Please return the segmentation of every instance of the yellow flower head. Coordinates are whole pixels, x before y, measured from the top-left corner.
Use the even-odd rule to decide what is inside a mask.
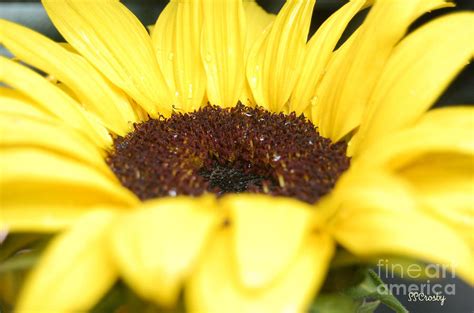
[[[141,298],[167,308],[177,305],[182,294],[189,312],[303,312],[312,302],[323,283],[330,266],[338,261],[337,246],[364,262],[383,256],[398,256],[451,265],[462,278],[474,284],[473,238],[474,110],[469,105],[427,111],[459,71],[471,60],[474,52],[474,13],[468,12],[444,15],[407,34],[408,26],[424,13],[451,5],[443,0],[351,0],[328,18],[308,41],[308,35],[315,0],[288,0],[277,15],[268,14],[253,1],[223,0],[170,1],[149,33],[125,6],[117,1],[42,0],[47,13],[68,44],[59,44],[25,27],[0,19],[0,41],[17,59],[0,58],[0,130],[0,181],[1,199],[0,230],[11,232],[62,232],[51,243],[25,283],[16,307],[18,312],[74,312],[92,309],[119,278]],[[197,175],[182,174],[176,162],[168,170],[162,162],[151,178],[141,176],[158,167],[137,151],[148,137],[136,137],[142,127],[163,127],[160,137],[172,128],[171,121],[188,118],[198,122],[177,126],[176,137],[215,139],[208,125],[199,118],[210,109],[219,137],[210,147],[231,138],[225,149],[235,149],[238,140],[269,125],[281,137],[267,139],[285,146],[288,159],[280,160],[280,155],[266,155],[269,165],[274,157],[281,173],[287,171],[303,180],[288,193],[290,181],[275,174],[274,186],[261,181],[261,172],[251,178],[259,194],[243,193],[215,197],[210,188],[195,194]],[[319,157],[326,163],[317,163],[315,158],[304,159],[301,175],[281,161],[300,160],[308,147],[300,142],[283,140],[290,123],[312,125],[309,132],[329,146]],[[350,20],[367,6],[371,8],[363,23],[341,45],[337,45]],[[266,116],[254,124],[244,124],[245,118],[228,118],[233,124],[218,123],[236,113]],[[251,140],[248,149],[243,145],[224,161],[230,163],[245,152],[252,156],[259,151]],[[167,198],[151,192],[163,182],[190,192],[166,190]],[[311,181],[310,171],[322,164],[318,186],[307,188],[303,181]],[[325,190],[311,200],[295,195],[301,191],[316,192],[324,184]],[[148,143],[145,155],[162,156],[159,147]],[[194,167],[203,166],[203,158],[188,158]],[[222,161],[222,150],[214,149],[213,159]],[[185,140],[180,147],[197,149],[201,141],[194,146]],[[170,154],[173,142],[162,144]],[[343,146],[340,155],[330,149]],[[126,144],[141,144],[126,151]],[[121,148],[126,156],[116,161]],[[45,72],[46,78],[29,67]],[[210,178],[214,170],[200,176]],[[146,197],[136,190],[145,188]]]

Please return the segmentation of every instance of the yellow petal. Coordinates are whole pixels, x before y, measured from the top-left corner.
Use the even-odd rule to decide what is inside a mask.
[[[245,78],[243,69],[244,67],[244,53],[246,28],[245,19],[242,1],[236,0],[229,0],[227,1],[203,1],[203,23],[201,47],[201,56],[207,78],[207,96],[211,105],[218,105],[224,107],[231,107],[236,105],[244,87]]]
[[[23,147],[35,148],[62,155],[93,167],[105,174],[110,175],[111,173],[104,161],[103,151],[95,146],[89,141],[78,133],[64,124],[59,123],[39,121],[34,119],[28,119],[5,113],[0,116],[0,148],[5,149]]]
[[[358,134],[351,147],[354,154],[363,149],[378,139],[390,133],[414,123],[433,103],[472,57],[474,53],[474,13],[458,13],[439,18],[423,26],[410,35],[399,44],[390,58],[371,97]]]
[[[153,44],[158,61],[167,81],[176,98],[174,110],[181,112],[190,112],[195,110],[202,106],[205,102],[206,78],[204,69],[201,58],[200,47],[202,24],[202,4],[197,1],[193,2],[187,1],[170,1],[158,18],[156,25],[156,31],[153,32],[152,39]]]
[[[356,0],[348,3],[330,16],[320,27],[307,44],[307,49],[303,64],[302,71],[291,97],[289,105],[289,112],[295,111],[298,115],[304,112],[307,107],[311,105],[311,100],[318,101],[314,97],[316,92],[316,88],[321,79],[325,69],[335,47],[348,23],[361,8],[365,4],[366,0]]]
[[[356,160],[360,163],[365,163],[371,167],[380,166],[393,170],[397,169],[403,166],[425,154],[438,153],[457,153],[474,155],[474,149],[473,133],[474,125],[474,109],[466,107],[459,108],[439,109],[428,112],[420,119],[416,126],[385,137],[369,146]]]
[[[49,114],[39,109],[37,104],[33,103],[35,102],[18,91],[8,88],[4,87],[0,87],[0,114],[10,115],[19,117],[24,118],[38,120],[42,121],[55,122],[55,119]]]
[[[65,217],[69,216],[67,209],[81,209],[86,210],[93,207],[103,205],[111,205],[123,208],[137,204],[138,200],[128,190],[121,186],[114,178],[106,176],[95,169],[68,158],[55,154],[31,148],[12,148],[2,151],[0,158],[0,189],[2,193],[0,228],[18,230],[22,229],[30,231],[63,227],[61,223],[62,217],[55,217],[57,209],[64,210]]]
[[[243,1],[243,6],[245,13],[247,29],[246,43],[245,48],[245,54],[247,57],[249,53],[252,46],[267,28],[270,25],[275,21],[276,15],[265,11],[255,0]]]
[[[168,116],[171,112],[173,99],[158,66],[149,35],[144,27],[134,15],[122,4],[117,1],[109,1],[105,0],[95,1],[67,0],[63,1],[43,0],[43,4],[54,25],[67,41],[82,55],[116,85],[122,89],[144,108],[147,112],[153,116],[160,114]]]
[[[69,43],[65,42],[58,42],[58,44],[70,52],[78,54],[78,53]]]
[[[428,144],[417,153],[417,149],[410,149],[392,156],[393,159],[402,159],[403,163],[390,161],[389,165],[397,165],[393,169],[415,189],[417,197],[429,213],[449,223],[474,246],[474,233],[472,229],[474,222],[474,163],[473,159],[474,151],[473,143],[474,117],[474,108],[458,106],[428,111],[417,124],[415,130],[426,129],[426,134],[430,133],[431,137],[427,135],[419,140]],[[430,144],[427,138],[438,137],[438,142]],[[411,141],[416,136],[408,135]]]
[[[261,289],[266,287],[285,272],[286,268],[294,261],[310,230],[311,220],[314,213],[311,206],[296,200],[284,198],[276,199],[267,196],[247,195],[227,196],[223,205],[230,210],[231,225],[235,251],[237,269],[240,280],[245,287]]]
[[[405,0],[401,1],[376,1],[361,27],[358,35],[345,59],[338,68],[333,68],[337,73],[326,75],[333,79],[317,92],[318,102],[324,104],[319,113],[320,118],[329,120],[329,124],[320,129],[321,134],[335,141],[339,140],[359,125],[364,110],[369,97],[394,47],[404,35],[408,27],[417,17],[430,10],[446,6],[445,2],[441,0],[426,1],[422,0]],[[333,116],[328,119],[329,115]]]
[[[303,245],[297,257],[281,278],[272,285],[260,292],[250,292],[239,286],[231,246],[232,238],[229,230],[223,230],[213,241],[206,252],[200,266],[193,274],[186,289],[186,300],[187,308],[193,312],[207,312],[211,313],[224,312],[237,312],[241,313],[252,312],[305,312],[308,306],[315,296],[325,277],[329,261],[333,254],[334,244],[326,235],[311,235]]]
[[[470,248],[466,241],[460,236],[448,225],[416,209],[415,199],[407,185],[400,181],[383,174],[366,173],[353,180],[351,185],[346,183],[345,190],[339,193],[337,201],[340,202],[340,209],[330,228],[337,241],[350,252],[363,257],[368,257],[386,255],[401,255],[450,266],[469,281],[473,281],[474,277],[472,269],[473,260]]]
[[[408,184],[402,180],[394,177],[383,171],[374,171],[355,162],[351,167],[339,180],[334,190],[323,203],[325,205],[318,208],[321,210],[326,210],[339,218],[347,218],[351,212],[367,207],[372,208],[383,207],[395,210],[399,208],[406,210],[412,210],[416,207]]]
[[[310,104],[311,104],[310,111],[313,123],[318,126],[318,131],[324,133],[331,127],[335,111],[334,107],[328,107],[325,103],[320,101],[320,94],[328,88],[338,76],[338,70],[343,64],[348,55],[351,51],[351,48],[360,33],[360,29],[356,29],[352,35],[332,54],[323,75],[322,79],[317,86],[316,95],[311,99]],[[331,94],[334,96],[337,94]]]
[[[105,240],[105,236],[108,230],[108,226],[114,216],[112,212],[104,211],[95,211],[82,218],[71,229],[54,239],[41,258],[39,263],[27,279],[15,309],[18,312],[85,312],[94,306],[114,283],[117,276],[117,271],[112,260],[107,252]]]
[[[288,100],[300,74],[305,53],[305,49],[313,8],[316,0],[303,1],[300,0],[296,1],[288,1],[279,12],[271,28],[262,40],[254,45],[248,59],[246,72],[248,80],[257,104],[275,112],[279,112],[283,110]]]
[[[190,112],[196,110],[205,102],[206,80],[206,76],[200,52],[200,43],[202,31],[203,18],[202,5],[197,2],[178,1],[176,27],[175,44],[174,48],[175,52],[174,74],[178,99],[178,104],[182,106],[185,112]]]
[[[0,57],[0,81],[18,90],[32,98],[42,109],[58,119],[63,121],[75,129],[84,134],[93,142],[102,147],[110,145],[112,140],[106,129],[97,121],[92,118],[72,98],[49,82],[38,74],[29,69],[3,57]]]
[[[25,27],[0,19],[0,27],[2,31],[0,35],[0,40],[10,52],[23,61],[53,76],[68,86],[77,96],[86,109],[96,114],[107,127],[120,135],[125,135],[129,128],[129,122],[136,122],[136,117],[125,95],[115,87],[108,82],[86,61],[80,56],[67,50],[51,40]]]
[[[427,213],[431,214],[438,219],[451,225],[470,245],[474,252],[474,160],[473,155],[453,154],[430,154],[422,157],[398,170],[397,173],[410,184],[415,191],[418,201],[422,203]]]
[[[159,15],[155,27],[157,31],[153,31],[151,38],[154,51],[159,65],[167,84],[172,92],[176,90],[175,85],[173,65],[174,55],[174,41],[176,22],[176,16],[178,4],[178,1],[170,1]]]
[[[263,36],[264,31],[268,31],[270,26],[275,19],[276,15],[266,12],[262,7],[258,5],[256,1],[251,0],[249,1],[244,1],[243,3],[246,19],[247,33],[246,37],[244,62],[246,67],[247,62],[252,46],[257,42],[259,38]],[[244,105],[253,107],[256,104],[249,84],[246,79],[240,100]]]
[[[111,240],[113,252],[120,270],[126,282],[142,297],[165,306],[173,306],[177,300],[183,282],[191,272],[204,244],[217,226],[219,221],[213,198],[194,198],[178,198],[162,199],[146,203],[140,210],[125,216],[114,226]]]
[[[471,105],[457,105],[448,107],[432,109],[424,113],[414,126],[421,129],[423,127],[435,129],[440,127],[435,126],[441,126],[444,128],[452,128],[465,129],[473,131],[474,123],[474,107]]]

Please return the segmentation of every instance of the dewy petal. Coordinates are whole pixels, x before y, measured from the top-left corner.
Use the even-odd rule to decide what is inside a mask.
[[[205,102],[206,82],[206,76],[200,52],[203,18],[203,9],[201,4],[197,1],[178,1],[175,35],[174,73],[176,88],[178,99],[178,104],[182,106],[185,112],[190,112],[199,108]]]
[[[385,136],[390,133],[414,123],[432,104],[472,57],[474,53],[474,12],[453,14],[438,18],[415,31],[398,45],[389,60],[371,97],[359,131],[351,145],[352,154],[356,154],[376,140]]]
[[[145,28],[133,14],[122,4],[118,1],[108,0],[92,1],[70,0],[59,1],[51,0],[43,0],[42,2],[50,18],[58,30],[73,47],[107,77],[111,81],[126,92],[150,114],[155,117],[159,114],[167,116],[171,113],[173,99],[160,70],[152,47],[150,38]]]
[[[94,211],[81,219],[69,230],[62,234],[52,242],[27,280],[15,308],[17,312],[84,312],[92,308],[114,283],[117,277],[117,271],[105,248],[105,237],[110,222],[114,216],[112,212],[104,211]]]
[[[106,129],[98,121],[91,118],[80,106],[77,102],[61,90],[50,83],[38,74],[27,68],[3,57],[0,57],[0,81],[20,91],[24,94],[33,99],[41,108],[85,135],[93,142],[102,147],[109,146],[112,141]]]
[[[415,197],[405,182],[383,173],[372,173],[365,171],[347,178],[343,188],[336,194],[335,199],[339,204],[340,210],[329,228],[336,240],[350,252],[363,257],[369,257],[387,255],[398,255],[411,257],[448,266],[456,272],[460,273],[467,280],[472,282],[474,278],[472,269],[473,259],[469,245],[457,232],[446,223],[416,209]]]
[[[156,22],[154,30],[151,34],[152,43],[157,60],[164,77],[171,91],[176,90],[175,85],[173,65],[174,55],[174,41],[176,21],[176,16],[178,4],[178,1],[170,1],[160,14]]]
[[[280,277],[297,256],[310,230],[313,214],[312,207],[294,199],[283,198],[273,201],[268,196],[254,195],[237,195],[226,197],[222,205],[230,210],[230,219],[238,273],[241,282],[246,288],[261,289],[266,287]]]
[[[211,313],[226,312],[237,312],[241,313],[252,312],[293,312],[297,313],[306,311],[308,306],[315,296],[325,277],[329,262],[334,250],[334,244],[329,237],[321,234],[311,235],[302,246],[296,258],[278,281],[260,292],[243,289],[239,284],[235,267],[234,256],[232,249],[232,238],[229,230],[222,230],[220,234],[215,238],[204,255],[199,267],[193,274],[186,289],[186,302],[188,309],[192,312],[207,312]]]
[[[162,199],[149,202],[137,211],[125,216],[114,226],[111,239],[111,244],[114,256],[125,281],[142,297],[165,306],[173,306],[176,302],[183,283],[193,269],[194,265],[210,235],[218,225],[219,219],[218,213],[215,209],[214,199],[205,197],[196,199],[182,197],[173,199]]]
[[[136,122],[136,116],[126,96],[114,86],[107,82],[97,70],[79,55],[68,51],[58,44],[42,35],[22,26],[0,19],[0,42],[18,58],[27,63],[53,76],[68,86],[78,97],[85,108],[97,115],[104,124],[111,130],[120,135],[125,135],[130,126],[129,122]]]
[[[246,17],[247,33],[246,39],[244,60],[246,65],[252,46],[257,42],[258,38],[263,37],[263,32],[268,31],[269,27],[275,19],[276,15],[267,12],[253,0],[243,1],[243,5]],[[246,79],[240,100],[245,106],[254,106],[255,102],[250,85]]]
[[[243,1],[243,5],[245,13],[247,29],[246,44],[245,50],[246,50],[245,54],[247,57],[249,53],[252,46],[257,40],[258,37],[262,35],[263,31],[271,24],[275,21],[276,15],[266,12],[256,1],[252,0]]]
[[[2,202],[1,203],[0,228],[15,229],[21,229],[32,231],[36,229],[53,228],[59,226],[54,215],[58,208],[66,211],[70,209],[82,209],[86,210],[92,207],[103,205],[111,205],[123,208],[136,205],[138,201],[135,196],[117,182],[112,173],[107,176],[93,168],[66,157],[32,148],[10,148],[2,150],[0,157],[0,186]]]
[[[330,70],[338,72],[331,74],[327,73],[324,80],[331,76],[331,82],[326,83],[324,88],[320,88],[317,95],[318,101],[321,105],[318,115],[320,119],[326,119],[329,123],[325,126],[318,129],[323,136],[330,138],[335,142],[339,140],[359,125],[364,110],[369,97],[394,47],[404,35],[408,27],[417,17],[430,10],[446,6],[445,2],[441,0],[426,1],[422,0],[404,0],[402,1],[376,1],[360,29],[359,33],[341,65]]]
[[[219,105],[223,107],[231,107],[236,105],[243,90],[245,81],[244,69],[244,54],[246,27],[243,6],[241,0],[228,0],[226,1],[202,1],[203,11],[203,25],[201,45],[201,56],[204,66],[207,78],[207,96],[211,105]]]
[[[205,101],[206,79],[204,67],[202,62],[200,49],[202,30],[202,4],[198,1],[171,1],[160,15],[156,24],[156,29],[153,33],[152,38],[154,48],[161,68],[171,89],[174,93],[176,100],[175,110],[179,112],[190,112],[195,110],[202,106]]]
[[[419,121],[416,126],[385,137],[371,145],[365,150],[355,159],[360,163],[364,163],[371,167],[381,166],[391,170],[397,170],[410,162],[426,154],[454,153],[470,155],[474,155],[474,143],[473,139],[474,119],[474,109],[470,107],[458,107],[460,108],[438,109],[427,112]]]
[[[316,92],[316,87],[322,78],[324,71],[336,45],[349,22],[362,7],[367,0],[356,0],[348,3],[330,16],[320,27],[307,44],[307,49],[303,64],[302,71],[291,97],[289,105],[289,112],[295,111],[298,115],[304,112],[309,105],[316,104],[317,99],[313,98]]]
[[[276,18],[269,31],[265,34],[263,38],[254,45],[248,59],[246,72],[248,80],[257,104],[275,112],[281,112],[289,99],[300,73],[305,53],[306,43],[310,25],[311,18],[315,0],[298,0],[286,2]]]

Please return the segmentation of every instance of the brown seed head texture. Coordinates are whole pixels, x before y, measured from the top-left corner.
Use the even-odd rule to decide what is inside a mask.
[[[338,178],[349,166],[350,161],[346,156],[346,143],[332,144],[330,140],[320,136],[313,124],[303,116],[271,113],[259,107],[253,108],[239,104],[235,107],[226,109],[209,105],[194,112],[185,114],[175,113],[169,118],[151,119],[142,123],[134,125],[134,130],[124,137],[115,137],[113,149],[107,157],[107,162],[122,184],[136,194],[142,200],[159,197],[183,195],[198,196],[208,192],[218,194],[248,192],[293,197],[305,202],[314,203],[333,188]]]

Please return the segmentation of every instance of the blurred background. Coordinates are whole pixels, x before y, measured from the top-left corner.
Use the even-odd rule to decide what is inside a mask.
[[[438,283],[444,286],[448,284],[455,284],[455,295],[447,295],[443,306],[438,302],[410,302],[408,295],[398,295],[399,299],[410,312],[431,313],[474,313],[474,289],[457,279],[453,278],[446,278],[432,283]],[[39,1],[0,1],[0,17],[22,24],[38,31],[57,41],[64,41],[49,20]],[[450,106],[448,105],[474,103],[474,64],[470,63],[460,74],[440,98],[435,106]],[[146,25],[154,24],[159,14],[168,1],[160,0],[153,1],[121,1]],[[329,15],[343,5],[347,1],[339,0],[318,0],[313,15],[311,30],[311,35]],[[433,18],[440,15],[462,10],[474,10],[474,0],[458,0],[456,8],[443,9],[427,14],[414,23],[412,30]],[[267,11],[275,13],[279,11],[284,2],[283,0],[257,0]],[[412,284],[414,281],[407,281],[396,278],[386,277],[382,277],[386,283],[395,284]],[[363,20],[366,12],[362,12],[355,19],[348,29],[346,36]],[[390,309],[380,308],[375,311],[381,313],[392,312]],[[6,50],[0,47],[0,54],[9,55]]]

